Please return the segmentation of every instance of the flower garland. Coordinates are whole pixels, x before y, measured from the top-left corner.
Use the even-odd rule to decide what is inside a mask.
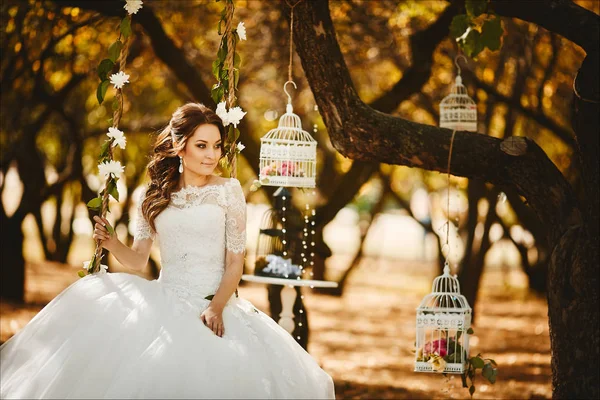
[[[218,82],[211,88],[211,96],[215,103],[218,103],[216,110],[217,115],[221,118],[225,127],[229,127],[227,133],[227,138],[225,146],[227,156],[221,160],[222,167],[229,170],[232,177],[236,177],[236,155],[246,147],[240,143],[236,145],[240,132],[237,126],[246,114],[241,107],[236,106],[237,100],[235,94],[239,79],[239,68],[242,60],[236,50],[237,43],[247,39],[244,22],[240,22],[236,28],[232,29],[233,16],[235,7],[233,0],[225,0],[225,7],[222,11],[218,26],[218,34],[222,36],[216,59],[212,65],[212,72]]]
[[[125,169],[120,162],[113,159],[113,148],[118,147],[123,150],[126,148],[126,138],[123,131],[119,130],[118,126],[123,113],[123,94],[122,90],[125,84],[129,82],[129,75],[123,71],[128,53],[129,38],[132,34],[131,25],[132,14],[136,14],[143,6],[143,2],[139,0],[126,0],[124,7],[128,14],[121,21],[119,28],[119,38],[108,47],[108,58],[102,59],[97,68],[97,72],[100,82],[96,91],[96,96],[99,104],[103,103],[109,84],[113,85],[116,91],[112,105],[113,116],[109,122],[113,125],[108,128],[107,134],[108,139],[102,144],[98,161],[98,169],[101,176],[106,179],[104,189],[94,198],[87,203],[88,208],[99,213],[103,216],[110,211],[108,205],[110,196],[119,202],[119,193],[117,187],[117,182]],[[83,263],[83,271],[77,272],[80,277],[95,273],[103,273],[107,270],[107,266],[100,263],[102,256],[102,249],[101,242],[97,240],[94,254],[92,259]],[[115,232],[111,225],[106,226],[112,236]],[[119,72],[110,74],[117,67]],[[124,44],[121,38],[125,40]]]

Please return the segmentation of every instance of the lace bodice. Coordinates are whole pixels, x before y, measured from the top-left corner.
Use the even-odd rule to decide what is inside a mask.
[[[189,186],[173,193],[169,205],[155,219],[156,233],[152,232],[151,228],[141,213],[142,196],[139,203],[135,234],[135,240],[152,239],[157,238],[161,256],[161,271],[158,281],[182,299],[193,304],[198,304],[198,299],[202,300],[205,296],[215,294],[224,272],[227,254],[245,252],[246,236],[245,230],[246,222],[246,205],[244,195],[239,181],[232,178],[221,184],[216,184],[199,187]]]

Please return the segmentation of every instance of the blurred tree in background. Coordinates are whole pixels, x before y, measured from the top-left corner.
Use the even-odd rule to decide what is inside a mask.
[[[572,82],[590,50],[566,30],[556,29],[557,10],[546,19],[535,19],[547,7],[536,2],[515,10],[517,2],[492,1],[504,24],[503,47],[497,52],[484,51],[467,65],[461,65],[465,84],[478,105],[480,139],[457,134],[453,159],[456,187],[452,193],[451,215],[445,215],[446,178],[444,174],[449,140],[447,131],[397,122],[405,120],[427,125],[438,125],[438,104],[447,93],[455,75],[454,59],[459,49],[447,33],[453,17],[465,11],[463,1],[372,0],[314,2],[298,5],[295,65],[297,92],[293,94],[295,109],[305,123],[318,125],[317,263],[313,271],[316,279],[324,279],[330,250],[322,239],[324,227],[348,204],[358,210],[364,225],[357,254],[340,277],[340,287],[331,294],[342,295],[345,281],[363,257],[363,244],[378,213],[400,208],[444,244],[446,217],[454,222],[461,247],[458,272],[464,294],[474,307],[488,251],[501,239],[511,242],[520,254],[520,264],[533,290],[544,294],[553,250],[566,230],[566,210],[554,206],[572,193],[572,204],[585,205],[598,200],[596,167],[596,195],[590,192],[590,158],[580,158],[572,121],[577,120]],[[33,215],[46,259],[65,263],[77,237],[76,215],[88,213],[84,203],[101,190],[95,162],[111,115],[110,100],[98,106],[95,94],[97,82],[95,68],[112,39],[124,12],[121,1],[4,1],[2,2],[1,63],[1,213],[2,239],[0,281],[2,297],[23,301],[25,265],[23,222]],[[210,69],[220,38],[215,30],[222,6],[214,1],[147,1],[133,19],[134,34],[127,63],[131,84],[126,87],[125,117],[121,125],[128,138],[128,147],[120,156],[127,169],[120,183],[121,201],[111,209],[120,237],[130,243],[129,216],[136,201],[134,191],[143,184],[154,132],[166,124],[173,110],[186,101],[200,101],[214,108],[209,89],[215,81]],[[240,128],[245,149],[240,158],[239,179],[247,188],[256,177],[260,137],[276,125],[285,101],[282,89],[288,58],[288,8],[285,1],[240,1],[236,1],[236,18],[245,21],[249,39],[238,46],[242,56],[239,104],[249,112]],[[538,157],[530,161],[541,169],[553,164],[556,170],[547,175],[568,194],[555,194],[549,185],[537,191],[534,203],[521,183],[536,179],[527,174],[528,164],[507,166],[490,148],[494,142],[512,137],[526,137],[539,145]],[[402,132],[419,132],[429,146],[420,159],[401,159],[399,142],[411,136]],[[24,187],[18,199],[5,190],[8,173],[16,174]],[[426,214],[418,213],[410,199],[419,190],[431,200]],[[273,189],[266,187],[248,196],[250,201],[269,202]],[[582,206],[583,221],[597,222],[597,213]],[[592,0],[575,2],[597,14],[599,3]],[[564,253],[566,258],[553,274],[565,274],[571,255]],[[552,0],[552,4],[571,10],[569,0]],[[581,20],[582,28],[598,22],[584,13],[592,22]],[[380,113],[369,114],[359,100]],[[547,212],[540,213],[544,195],[548,204]],[[597,138],[588,148],[597,155]],[[367,140],[349,144],[358,134]],[[157,262],[151,259],[151,270],[157,275]],[[380,149],[397,147],[387,155]],[[555,215],[544,221],[539,215]]]

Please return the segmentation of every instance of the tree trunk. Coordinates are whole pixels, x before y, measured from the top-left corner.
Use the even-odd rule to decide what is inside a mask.
[[[487,197],[489,206],[483,230],[483,234],[476,253],[473,253],[473,247],[468,263],[464,265],[464,269],[460,271],[459,278],[461,290],[461,294],[465,296],[470,305],[473,310],[472,317],[474,322],[476,311],[477,296],[485,264],[485,256],[491,246],[489,235],[490,229],[497,216],[495,210],[495,201],[498,190],[493,190]]]
[[[23,256],[23,243],[24,237],[21,228],[23,218],[18,218],[14,215],[8,219],[4,214],[1,222],[2,238],[2,244],[0,252],[1,256],[0,271],[0,293],[3,299],[18,302],[23,302],[25,294],[25,260]]]
[[[593,238],[588,235],[583,227],[577,227],[566,233],[554,250],[550,266],[548,284],[548,296],[550,331],[552,354],[552,367],[553,399],[600,399],[598,373],[600,368],[599,357],[600,340],[598,334],[600,327],[598,321],[598,266],[600,261],[598,257],[598,237]]]
[[[581,160],[582,174],[585,190],[585,203],[582,207],[584,218],[582,223],[568,230],[561,238],[553,252],[549,269],[548,292],[550,335],[552,350],[553,397],[559,399],[595,399],[600,398],[598,375],[600,368],[600,327],[598,310],[600,305],[598,268],[599,264],[599,201],[598,196],[599,186],[599,109],[598,52],[586,56],[574,84],[575,92],[575,119],[574,124]]]

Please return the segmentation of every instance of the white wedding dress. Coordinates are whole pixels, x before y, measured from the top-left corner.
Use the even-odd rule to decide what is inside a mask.
[[[127,273],[105,273],[86,276],[65,289],[32,319],[29,324],[0,347],[0,398],[95,398],[208,398],[213,399],[284,398],[335,399],[332,379],[292,337],[268,316],[258,310],[249,302],[233,295],[223,310],[225,333],[221,339],[200,321],[200,314],[210,304],[204,297],[215,294],[223,276],[226,252],[240,253],[245,250],[245,202],[239,181],[231,179],[222,184],[199,187],[187,187],[173,194],[169,205],[155,220],[160,248],[162,269],[158,280],[151,281]],[[138,216],[135,239],[155,238],[144,218]]]

